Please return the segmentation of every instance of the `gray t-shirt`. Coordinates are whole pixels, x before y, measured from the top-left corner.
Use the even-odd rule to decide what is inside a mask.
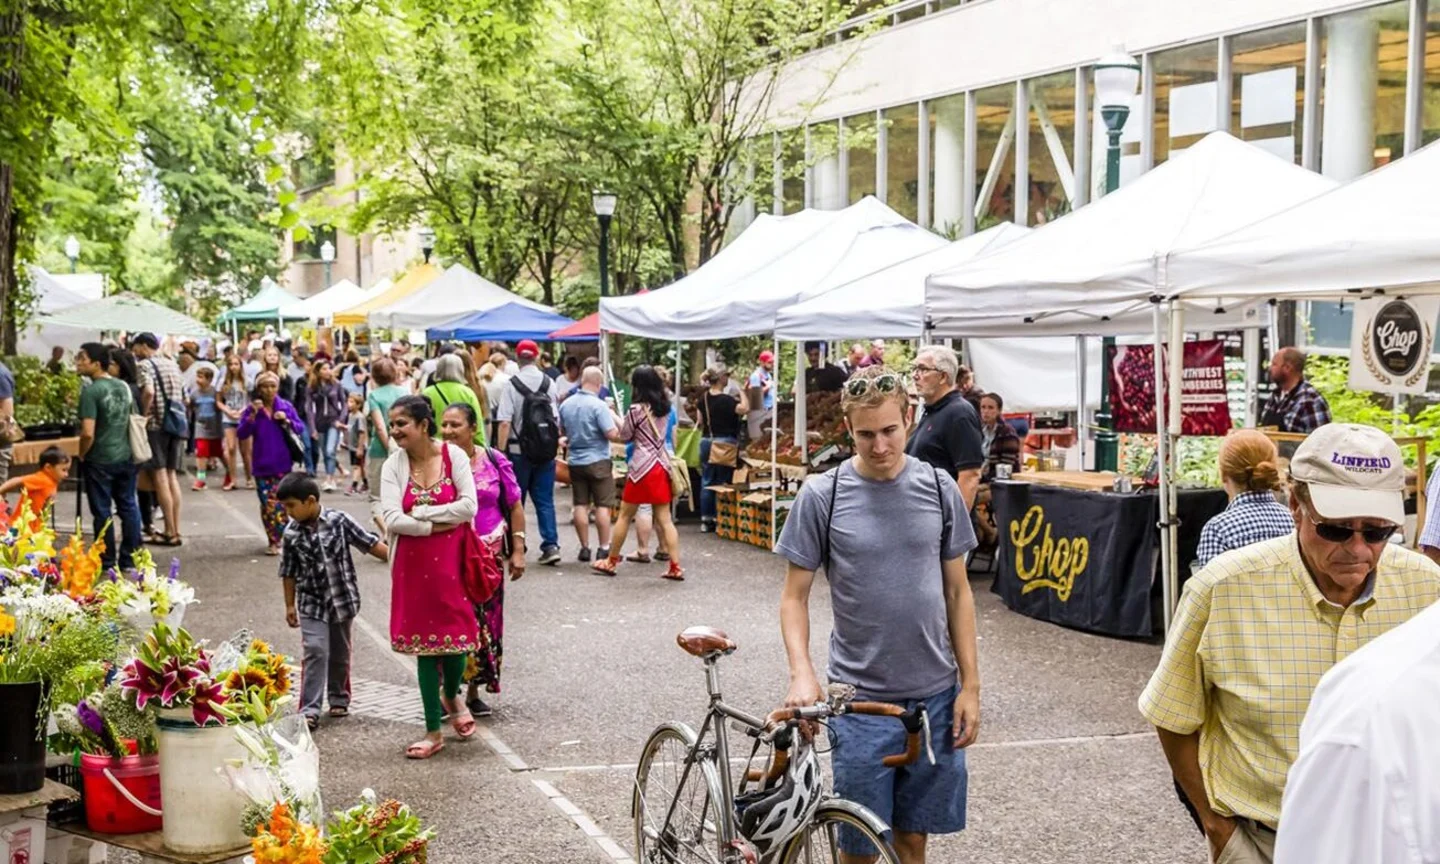
[[[506,385],[501,391],[500,402],[496,414],[496,420],[511,423],[509,449],[513,452],[518,452],[518,443],[522,420],[523,397],[511,382],[507,381]],[[556,384],[538,366],[531,364],[520,369],[516,376],[532,391],[538,392],[543,384],[550,399],[558,420],[558,400]]]
[[[919,460],[907,456],[905,469],[894,481],[871,481],[860,476],[849,461],[806,483],[787,519],[776,552],[797,566],[814,571],[823,565],[828,533],[830,561],[827,570],[834,620],[829,649],[829,680],[855,685],[860,696],[889,701],[924,698],[943,692],[957,683],[957,668],[948,632],[942,562],[960,557],[978,545],[956,483]],[[831,489],[837,489],[832,518],[830,514]]]

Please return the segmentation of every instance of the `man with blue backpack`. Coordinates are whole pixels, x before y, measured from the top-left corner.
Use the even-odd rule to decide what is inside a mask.
[[[557,391],[555,384],[536,363],[540,351],[533,340],[522,340],[515,348],[519,369],[502,392],[496,415],[500,423],[496,445],[513,463],[523,499],[533,498],[541,535],[540,564],[558,565],[560,557],[554,501],[555,464],[560,438]]]

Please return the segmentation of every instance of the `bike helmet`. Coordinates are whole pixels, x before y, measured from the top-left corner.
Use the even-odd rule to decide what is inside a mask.
[[[791,759],[785,774],[769,787],[744,794],[736,799],[736,821],[743,836],[751,842],[763,860],[769,860],[775,854],[812,819],[821,802],[823,790],[820,762],[813,748],[798,737],[791,749]]]

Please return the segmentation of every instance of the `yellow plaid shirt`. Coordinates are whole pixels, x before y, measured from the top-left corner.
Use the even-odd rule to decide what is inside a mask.
[[[1325,672],[1365,644],[1402,623],[1440,599],[1440,567],[1416,552],[1389,544],[1382,553],[1370,596],[1343,610],[1327,601],[1314,583],[1301,558],[1295,533],[1222,554],[1185,584],[1161,661],[1139,699],[1140,712],[1154,725],[1181,735],[1200,731],[1200,763],[1211,805],[1221,815],[1246,817],[1276,827],[1286,776],[1298,753],[1300,727],[1315,688]]]

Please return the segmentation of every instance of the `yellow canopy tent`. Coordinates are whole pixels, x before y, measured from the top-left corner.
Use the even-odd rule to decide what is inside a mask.
[[[427,285],[444,272],[438,267],[429,263],[425,263],[406,273],[387,291],[354,307],[335,313],[333,320],[334,326],[362,326],[367,324],[369,313],[389,306],[401,299],[414,293]]]

